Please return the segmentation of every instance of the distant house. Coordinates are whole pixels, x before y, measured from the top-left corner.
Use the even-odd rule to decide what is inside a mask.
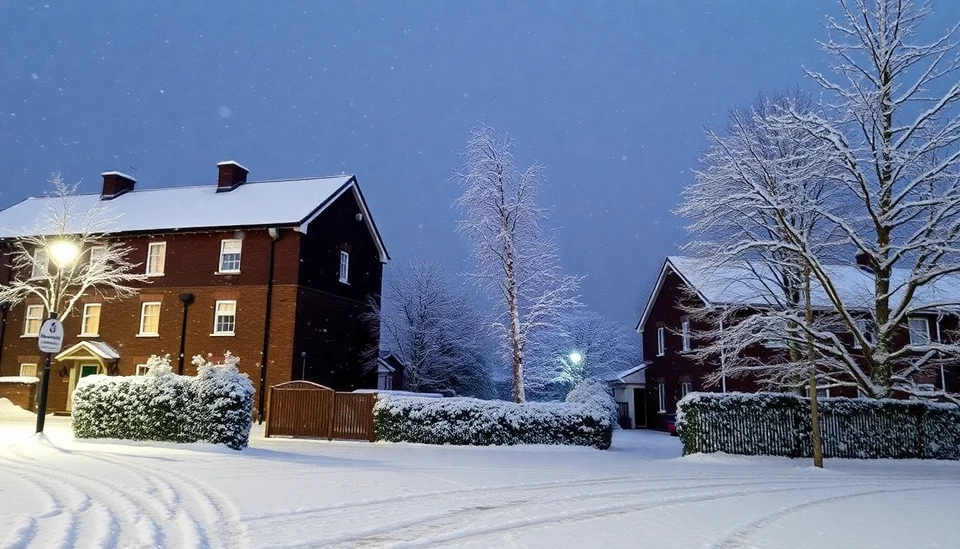
[[[691,391],[723,391],[756,392],[760,386],[752,379],[724,379],[722,386],[705,386],[704,377],[720,368],[721,364],[703,364],[693,359],[691,352],[697,344],[694,334],[710,327],[697,325],[685,312],[684,303],[717,307],[735,306],[758,309],[776,306],[768,286],[756,280],[752,269],[724,268],[711,268],[703,261],[686,257],[671,256],[665,259],[653,290],[641,314],[637,329],[642,339],[644,366],[626,373],[639,380],[638,372],[643,371],[643,389],[634,384],[629,392],[625,377],[619,385],[613,380],[618,402],[627,403],[634,426],[641,426],[644,418],[649,428],[665,430],[667,415],[675,413],[677,401]],[[910,330],[905,326],[896,345],[905,345],[911,337],[925,338],[929,341],[945,341],[948,333],[954,333],[958,326],[957,312],[932,311],[910,317]],[[868,304],[874,283],[872,273],[857,265],[838,265],[830,267],[840,292],[844,292],[846,303],[854,303],[859,299]],[[939,374],[917,381],[928,385],[933,390],[957,390],[960,386],[960,369],[947,367],[940,370]],[[917,296],[921,303],[942,302],[943,292],[960,293],[960,280],[927,289],[930,294]],[[758,357],[782,352],[782,346],[772,344],[754,349]],[[859,353],[851,333],[837,334],[855,354]],[[822,291],[815,291],[813,298],[817,307],[831,307]],[[856,391],[834,390],[833,396],[857,397]],[[645,402],[645,419],[642,413],[641,397]]]
[[[79,379],[89,374],[136,375],[145,373],[149,355],[171,355],[174,368],[192,374],[191,355],[211,353],[217,358],[228,350],[240,358],[240,369],[248,374],[257,390],[256,407],[263,410],[265,388],[292,379],[306,379],[340,390],[376,387],[377,373],[363,362],[365,353],[379,345],[378,337],[360,317],[381,292],[382,267],[390,258],[354,175],[248,182],[246,168],[233,161],[218,163],[217,179],[206,185],[137,190],[134,178],[118,172],[105,172],[101,193],[69,197],[75,212],[80,213],[105,203],[116,220],[106,239],[121,241],[133,249],[129,257],[150,279],[133,299],[109,300],[91,291],[73,315],[64,320],[66,340],[52,370],[49,407],[54,411],[70,410],[70,396]],[[0,332],[0,376],[38,376],[42,361],[36,345],[40,321],[48,315],[38,300],[29,298],[2,312],[5,329]],[[10,268],[10,243],[37,231],[38,219],[54,198],[29,198],[0,212],[0,281],[32,275]],[[80,260],[86,262],[96,249],[84,250]]]
[[[404,363],[397,357],[391,353],[378,358],[378,370],[377,389],[399,391],[404,390],[404,386],[403,382],[405,369]]]

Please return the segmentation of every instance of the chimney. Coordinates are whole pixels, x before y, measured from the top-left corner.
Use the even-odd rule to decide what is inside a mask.
[[[117,197],[129,191],[133,191],[136,181],[134,178],[121,172],[115,171],[110,171],[101,173],[103,180],[103,185],[101,195],[101,200],[109,200]]]
[[[241,184],[246,182],[248,170],[235,161],[231,161],[218,162],[218,183],[217,192],[227,192],[232,190]]]
[[[855,256],[855,260],[857,267],[866,272],[872,274],[875,272],[869,255],[864,252],[858,252]]]

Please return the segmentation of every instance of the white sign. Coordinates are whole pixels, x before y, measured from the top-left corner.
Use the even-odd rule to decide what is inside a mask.
[[[52,318],[45,320],[41,327],[38,338],[38,344],[40,352],[47,353],[59,353],[62,347],[64,337],[62,323],[56,319]]]

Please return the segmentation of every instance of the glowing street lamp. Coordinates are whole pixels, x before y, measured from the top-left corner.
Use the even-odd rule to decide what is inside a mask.
[[[48,246],[48,253],[58,268],[62,268],[71,265],[77,258],[80,254],[80,250],[76,243],[69,240],[59,240],[52,243]]]
[[[568,355],[569,359],[573,365],[579,365],[583,359],[583,355],[579,351],[575,350]]]

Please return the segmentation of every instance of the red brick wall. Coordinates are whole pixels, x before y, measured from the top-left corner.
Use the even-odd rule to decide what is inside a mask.
[[[12,383],[4,382],[0,384],[0,398],[7,398],[15,405],[26,410],[36,411],[36,398],[38,383]]]

